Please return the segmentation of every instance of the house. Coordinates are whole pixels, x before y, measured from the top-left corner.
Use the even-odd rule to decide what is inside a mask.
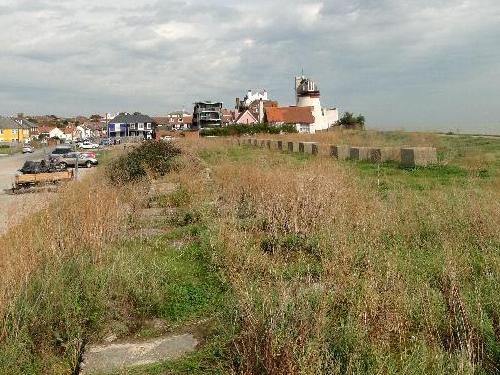
[[[236,124],[255,124],[259,122],[255,117],[250,110],[251,109],[246,109],[245,111],[241,113],[235,121]]]
[[[194,106],[192,122],[192,129],[198,129],[220,127],[222,126],[222,112],[223,102],[216,102],[206,101],[204,102],[196,102]]]
[[[21,125],[12,119],[7,117],[0,117],[0,143],[21,143],[29,139],[29,127]]]
[[[29,140],[35,139],[38,135],[38,125],[22,117],[22,114],[19,114],[17,118],[14,118],[14,122],[15,121],[22,126],[24,130],[23,132],[25,136],[24,139],[31,139]]]
[[[57,127],[54,127],[50,129],[48,135],[49,138],[56,138],[62,140],[66,140],[66,135],[64,132],[64,131]]]
[[[240,113],[238,111],[234,110],[223,109],[222,114],[222,120],[223,126],[226,126],[230,124],[235,124],[237,119],[240,115]]]
[[[113,138],[118,137],[125,137],[129,136],[136,137],[142,137],[145,139],[154,139],[157,125],[153,118],[137,112],[133,114],[127,113],[120,113],[108,123],[108,136]]]
[[[292,124],[296,126],[298,132],[303,133],[309,133],[313,124],[315,123],[315,119],[313,115],[313,107],[299,107],[294,106],[290,107],[269,107],[265,109],[265,121],[270,124],[279,125],[288,124]]]
[[[236,109],[240,111],[247,108],[253,103],[261,100],[264,101],[268,101],[268,92],[265,90],[256,91],[255,94],[252,90],[248,90],[248,91],[245,97],[244,97],[242,101],[240,98],[236,98]]]
[[[262,90],[254,93],[253,91],[249,90],[246,96],[241,100],[240,98],[236,98],[236,109],[239,114],[237,118],[248,109],[256,120],[257,123],[261,123],[264,122],[264,112],[265,108],[270,107],[278,107],[278,101],[269,100],[267,90]]]
[[[171,113],[164,117],[154,117],[155,121],[157,121],[158,125],[163,127],[164,129],[177,130],[189,130],[192,125],[193,116],[188,114],[183,111],[178,111],[180,112],[175,112]]]

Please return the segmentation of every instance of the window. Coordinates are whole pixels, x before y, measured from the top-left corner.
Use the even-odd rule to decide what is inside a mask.
[[[0,129],[0,135],[3,135],[3,129]]]
[[[18,129],[12,129],[12,134],[17,134],[18,133]]]
[[[300,127],[300,133],[309,133],[310,130],[310,126],[308,125],[301,124]]]
[[[136,125],[138,125],[138,130],[144,130],[144,123],[140,123]]]
[[[151,129],[151,123],[147,123],[146,125],[146,129]]]
[[[130,129],[135,129],[136,127],[136,125],[134,124],[130,124]]]

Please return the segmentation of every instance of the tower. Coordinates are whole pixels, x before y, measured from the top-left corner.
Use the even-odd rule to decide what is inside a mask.
[[[314,81],[303,76],[299,77],[295,77],[296,97],[296,103],[297,107],[312,107],[312,113],[315,119],[314,128],[310,130],[313,134],[316,130],[321,130],[325,129],[325,116],[323,110],[321,106],[320,97],[320,91],[318,87]]]

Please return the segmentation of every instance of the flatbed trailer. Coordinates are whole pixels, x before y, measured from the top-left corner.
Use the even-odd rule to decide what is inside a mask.
[[[13,192],[22,188],[26,188],[44,185],[56,184],[69,181],[73,179],[73,170],[65,170],[67,171],[62,171],[47,173],[21,174],[21,175],[15,176],[15,180],[12,188]]]

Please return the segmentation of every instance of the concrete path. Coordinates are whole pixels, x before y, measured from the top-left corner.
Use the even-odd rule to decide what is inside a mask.
[[[129,343],[120,343],[104,345],[92,345],[87,347],[83,358],[83,362],[81,366],[81,374],[88,375],[96,373],[107,373],[129,367],[144,365],[176,359],[195,350],[198,342],[194,336],[190,334],[185,334],[176,336],[169,336],[141,342]]]

